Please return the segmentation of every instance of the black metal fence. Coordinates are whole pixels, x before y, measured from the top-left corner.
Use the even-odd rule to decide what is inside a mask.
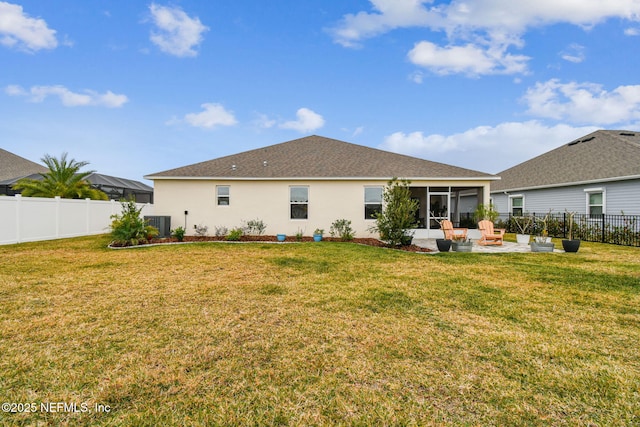
[[[572,237],[579,240],[640,247],[640,215],[609,215],[603,214],[595,215],[575,214],[573,218]],[[510,214],[501,214],[495,222],[497,228],[506,228],[506,232],[536,235],[542,235],[546,229],[548,236],[560,238],[569,238],[569,214],[565,213],[537,214],[533,213],[523,217],[514,216]],[[474,224],[471,213],[461,218],[460,223],[467,227]],[[523,233],[522,226],[528,226]]]

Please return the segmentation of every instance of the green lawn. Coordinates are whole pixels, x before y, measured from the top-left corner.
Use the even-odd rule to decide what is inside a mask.
[[[12,403],[21,413],[0,412],[0,425],[107,425],[124,426],[213,425],[366,425],[511,426],[640,426],[640,249],[583,243],[579,254],[414,254],[346,243],[254,244],[205,243],[121,250],[107,250],[108,236],[0,247],[0,401]],[[36,412],[26,412],[16,404],[35,404]],[[96,403],[110,410],[96,412]]]

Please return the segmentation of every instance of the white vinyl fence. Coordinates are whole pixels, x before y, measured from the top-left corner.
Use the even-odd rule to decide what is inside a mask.
[[[55,198],[46,198],[24,197],[17,195],[12,197],[8,196],[0,196],[0,245],[34,241],[47,240],[108,233],[112,215],[122,213],[121,203],[116,201],[98,201],[86,199],[82,200]],[[150,204],[138,204],[142,209],[142,215],[153,215],[154,206]]]

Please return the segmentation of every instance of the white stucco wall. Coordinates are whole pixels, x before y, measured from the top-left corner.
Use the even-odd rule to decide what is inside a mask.
[[[171,227],[185,226],[184,210],[189,212],[186,218],[187,234],[194,234],[194,225],[205,225],[209,227],[209,233],[213,234],[215,226],[224,226],[230,229],[234,227],[242,226],[245,220],[261,219],[267,226],[265,234],[273,235],[279,233],[294,235],[300,230],[305,235],[311,235],[316,228],[323,228],[327,236],[331,225],[337,219],[350,219],[357,237],[368,237],[373,235],[367,230],[376,221],[364,218],[364,186],[386,186],[387,180],[348,180],[340,181],[318,180],[283,181],[278,180],[268,181],[231,180],[224,181],[202,180],[183,180],[157,179],[154,184],[155,215],[171,215]],[[308,220],[290,219],[289,187],[293,185],[309,187],[309,197]],[[411,186],[455,186],[484,187],[484,194],[488,197],[489,181],[412,181]],[[216,185],[228,185],[230,189],[230,206],[218,206],[216,202]]]

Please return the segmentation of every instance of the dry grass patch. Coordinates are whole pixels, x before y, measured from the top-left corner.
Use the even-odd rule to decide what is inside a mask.
[[[208,243],[123,250],[106,250],[107,237],[97,237],[0,247],[0,293],[3,303],[0,315],[0,392],[3,402],[70,402],[109,405],[110,413],[0,413],[4,425],[338,425],[632,425],[640,423],[640,296],[640,250],[584,243],[579,254],[414,254],[342,243],[306,243],[293,245]]]

